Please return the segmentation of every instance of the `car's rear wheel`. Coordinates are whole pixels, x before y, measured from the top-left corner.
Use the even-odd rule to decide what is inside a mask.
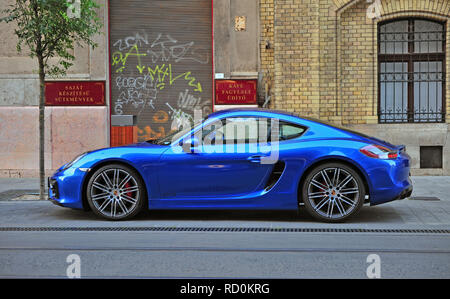
[[[326,163],[314,168],[307,176],[302,187],[302,198],[306,209],[309,214],[315,218],[327,222],[341,222],[357,214],[363,205],[365,196],[365,189],[363,180],[357,172],[352,168],[342,163]]]
[[[87,200],[93,212],[102,217],[111,220],[122,220],[132,218],[142,210],[146,197],[144,184],[139,174],[134,170],[129,167],[119,164],[111,164],[102,167],[95,171],[89,180],[87,187]]]

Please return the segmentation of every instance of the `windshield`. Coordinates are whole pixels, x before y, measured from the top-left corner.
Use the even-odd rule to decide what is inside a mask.
[[[191,126],[181,126],[177,129],[172,131],[164,137],[157,139],[147,140],[146,142],[152,143],[160,145],[170,145],[173,141],[177,140],[189,132],[194,128],[195,128],[202,123],[205,119],[200,119],[195,123]]]

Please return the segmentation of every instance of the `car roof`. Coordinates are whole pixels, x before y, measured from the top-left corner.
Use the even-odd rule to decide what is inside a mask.
[[[311,128],[317,129],[321,128],[318,132],[324,132],[323,129],[332,130],[334,135],[337,132],[355,137],[357,136],[358,139],[370,139],[373,143],[373,138],[369,136],[362,133],[351,130],[347,128],[336,125],[323,120],[312,117],[301,116],[295,113],[284,111],[270,109],[260,108],[250,108],[247,107],[243,108],[235,108],[220,110],[210,114],[207,118],[218,117],[225,114],[231,114],[231,116],[238,115],[247,116],[246,113],[251,113],[251,115],[258,115],[258,113],[265,114],[271,114],[274,116],[284,116],[288,118],[293,118],[289,120]],[[327,135],[328,134],[332,131],[328,131]]]
[[[266,113],[276,115],[281,115],[289,117],[293,117],[301,121],[306,121],[308,125],[313,124],[316,126],[324,126],[330,128],[335,129],[360,136],[371,138],[364,134],[350,130],[346,128],[335,125],[323,120],[311,117],[301,116],[295,113],[284,111],[271,109],[261,108],[252,108],[247,107],[243,108],[233,108],[221,110],[208,115],[208,118],[213,117],[217,117],[223,114],[232,113],[236,113],[239,115],[238,111],[244,114],[249,112],[254,113]]]

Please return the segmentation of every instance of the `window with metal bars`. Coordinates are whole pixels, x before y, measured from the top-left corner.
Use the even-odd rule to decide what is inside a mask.
[[[432,20],[414,18],[400,19],[383,22],[378,25],[378,70],[379,74],[378,91],[379,104],[378,113],[380,123],[403,123],[444,122],[445,109],[445,23]]]

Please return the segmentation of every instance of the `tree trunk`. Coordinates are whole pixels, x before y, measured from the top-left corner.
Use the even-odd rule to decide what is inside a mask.
[[[39,168],[40,190],[40,200],[46,200],[45,193],[45,183],[46,179],[45,172],[45,81],[44,60],[42,57],[38,57],[39,65],[40,96],[39,105]]]

